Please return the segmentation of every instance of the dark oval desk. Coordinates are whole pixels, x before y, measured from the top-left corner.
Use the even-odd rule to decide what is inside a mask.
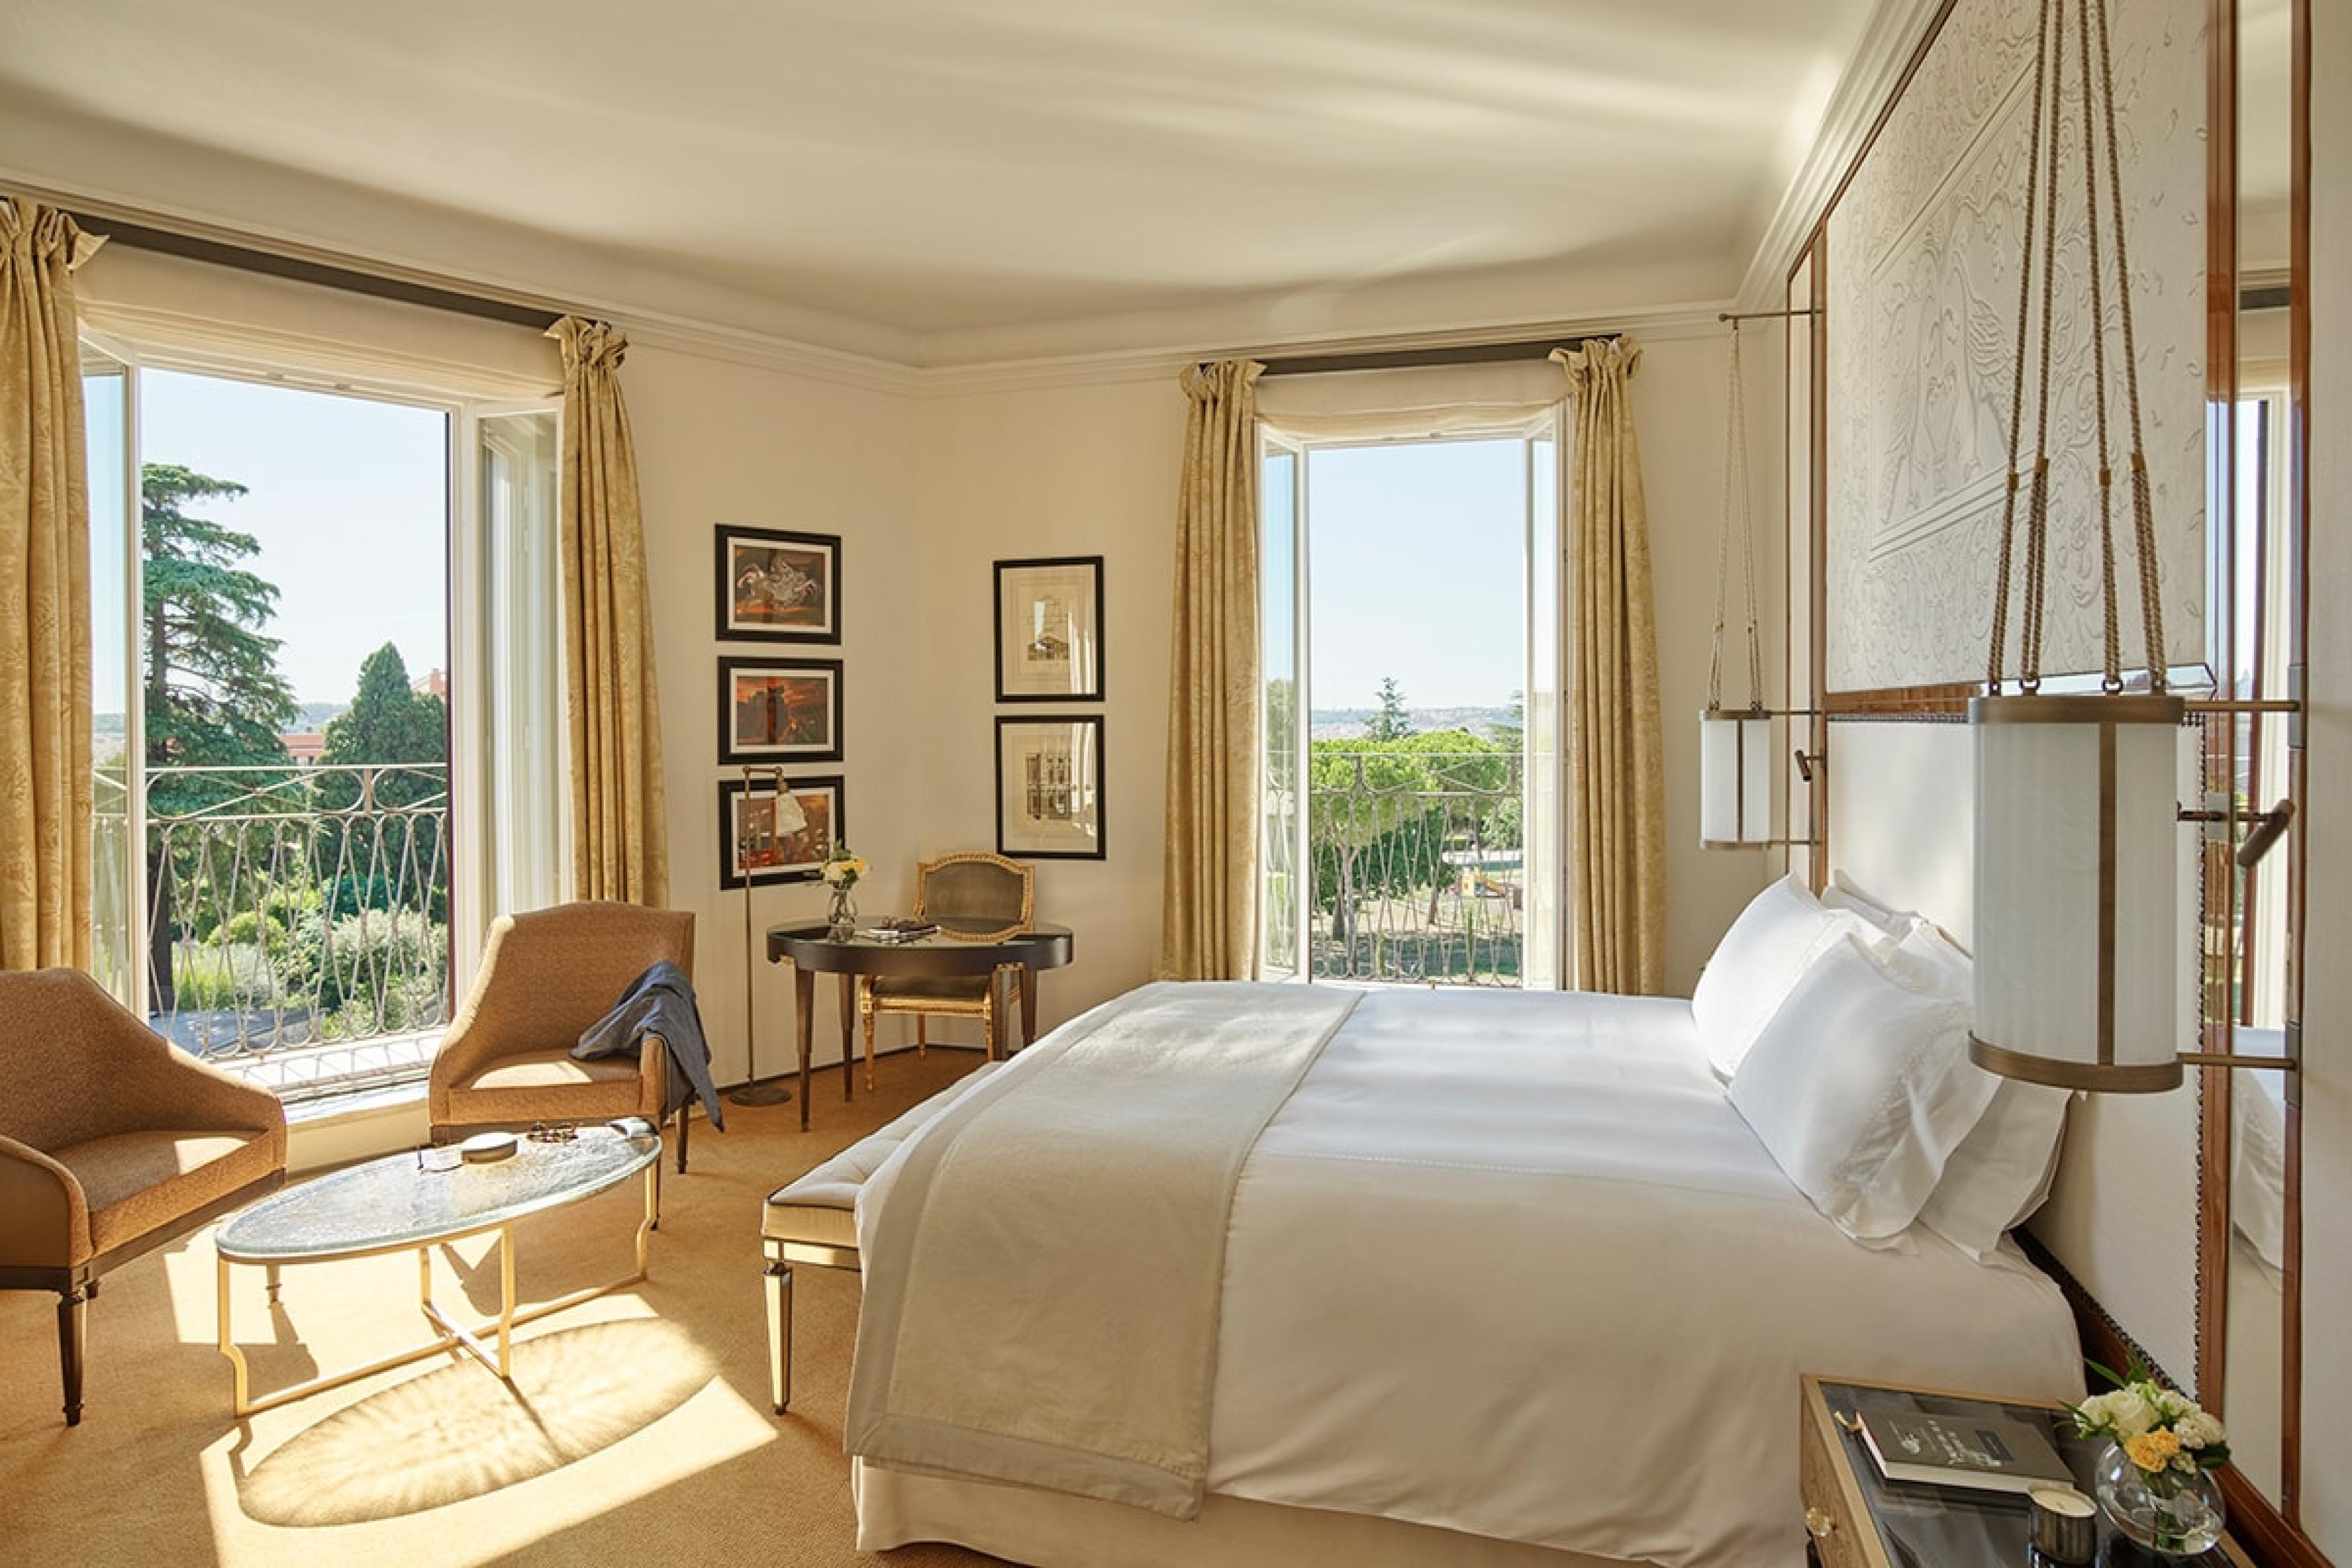
[[[801,1126],[809,1127],[814,977],[820,973],[838,975],[844,1100],[854,1099],[856,982],[861,976],[945,978],[1016,971],[1024,1046],[1034,1039],[1036,972],[1071,963],[1073,934],[1067,928],[1039,921],[1010,931],[997,923],[942,919],[940,932],[911,942],[887,942],[855,936],[836,939],[823,922],[773,926],[767,932],[767,957],[771,963],[791,963],[794,968],[795,1030],[799,1067]],[[991,987],[996,1038],[1006,1037],[1002,987]]]

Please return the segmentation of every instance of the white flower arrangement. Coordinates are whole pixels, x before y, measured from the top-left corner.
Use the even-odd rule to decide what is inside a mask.
[[[2104,1436],[2116,1443],[2151,1482],[2169,1474],[2215,1469],[2227,1463],[2230,1456],[2223,1425],[2185,1394],[2157,1383],[2143,1368],[2135,1366],[2131,1378],[2118,1377],[2103,1367],[2096,1369],[2117,1384],[2112,1391],[2085,1399],[2073,1411],[2078,1432],[2084,1436]]]
[[[821,867],[821,876],[828,885],[845,890],[854,888],[867,871],[868,866],[865,858],[851,852],[845,844],[835,842]]]

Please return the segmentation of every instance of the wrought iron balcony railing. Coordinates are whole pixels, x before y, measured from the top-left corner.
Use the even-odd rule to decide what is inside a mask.
[[[190,1051],[228,1066],[275,1070],[255,1074],[294,1099],[306,1089],[420,1069],[430,1050],[385,1048],[445,1025],[450,1005],[448,785],[443,763],[156,768],[146,770],[147,984],[154,1026]]]
[[[1511,986],[1520,984],[1523,934],[1522,757],[1507,751],[1415,752],[1408,746],[1344,751],[1319,742],[1310,749],[1307,798],[1309,869],[1293,868],[1277,854],[1278,886],[1270,918],[1296,920],[1294,899],[1311,890],[1309,958],[1317,979]]]

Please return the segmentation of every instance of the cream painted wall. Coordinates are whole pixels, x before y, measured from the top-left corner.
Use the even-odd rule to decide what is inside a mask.
[[[961,396],[922,403],[917,419],[921,531],[911,558],[918,591],[899,613],[903,627],[927,649],[928,685],[907,721],[919,749],[923,814],[908,847],[925,856],[995,845],[994,714],[1091,712],[1104,715],[1106,859],[1035,861],[1038,917],[1074,928],[1074,964],[1041,976],[1040,1030],[1152,977],[1159,941],[1174,518],[1187,405],[1173,375],[1146,381]],[[992,561],[1013,557],[1104,555],[1106,703],[996,707],[993,702]],[[938,1037],[978,1040],[978,1028],[940,1024]],[[902,884],[881,884],[910,899],[910,872]]]
[[[919,411],[923,594],[915,624],[938,653],[924,736],[929,752],[921,852],[993,845],[990,563],[1002,556],[1105,554],[1108,616],[1108,861],[1039,863],[1039,911],[1076,929],[1078,963],[1044,980],[1041,1027],[1151,977],[1158,946],[1174,503],[1186,409],[1173,375],[1145,382],[976,395],[926,401]],[[1724,337],[1715,334],[1650,341],[1633,386],[1652,527],[1665,723],[1669,988],[1685,995],[1723,930],[1770,876],[1777,856],[1698,847],[1696,717],[1705,700],[1723,479],[1727,387]],[[1782,595],[1777,542],[1781,396],[1778,330],[1748,328],[1749,447],[1759,525],[1759,604],[1777,606]],[[1764,659],[1769,697],[1779,699],[1777,617],[1768,615]],[[1734,627],[1727,692],[1744,696],[1744,657]]]
[[[636,445],[656,646],[669,838],[671,906],[696,913],[696,987],[719,1084],[745,1079],[745,892],[719,889],[717,782],[734,772],[718,765],[716,660],[723,653],[844,659],[845,763],[795,768],[790,776],[843,775],[845,840],[871,859],[877,895],[908,879],[922,829],[923,777],[933,757],[919,721],[939,647],[908,614],[924,571],[914,465],[914,406],[907,398],[671,351],[633,347],[622,373]],[[841,647],[719,642],[714,638],[714,526],[726,521],[841,535],[844,597]],[[761,961],[755,965],[759,1072],[772,1076],[793,1058],[791,970]],[[824,889],[810,882],[754,889],[751,893],[754,931],[783,920],[822,918]],[[834,982],[819,980],[815,1058],[838,1059]]]

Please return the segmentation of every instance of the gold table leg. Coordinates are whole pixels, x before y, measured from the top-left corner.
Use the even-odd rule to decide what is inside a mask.
[[[649,1276],[649,1236],[657,1218],[659,1159],[647,1165],[643,1185],[644,1205],[634,1240],[635,1272],[605,1285],[584,1288],[525,1310],[517,1310],[512,1222],[439,1238],[418,1247],[420,1309],[436,1331],[436,1340],[354,1369],[317,1378],[255,1398],[250,1397],[248,1363],[232,1336],[229,1258],[215,1253],[218,1348],[233,1367],[233,1410],[240,1419],[436,1354],[462,1350],[503,1380],[511,1380],[512,1330],[646,1279]],[[498,1232],[500,1255],[501,1306],[497,1320],[468,1331],[450,1320],[432,1300],[430,1247],[494,1231]],[[268,1264],[274,1304],[276,1274],[282,1263]],[[483,1340],[495,1330],[497,1338],[495,1352]]]

